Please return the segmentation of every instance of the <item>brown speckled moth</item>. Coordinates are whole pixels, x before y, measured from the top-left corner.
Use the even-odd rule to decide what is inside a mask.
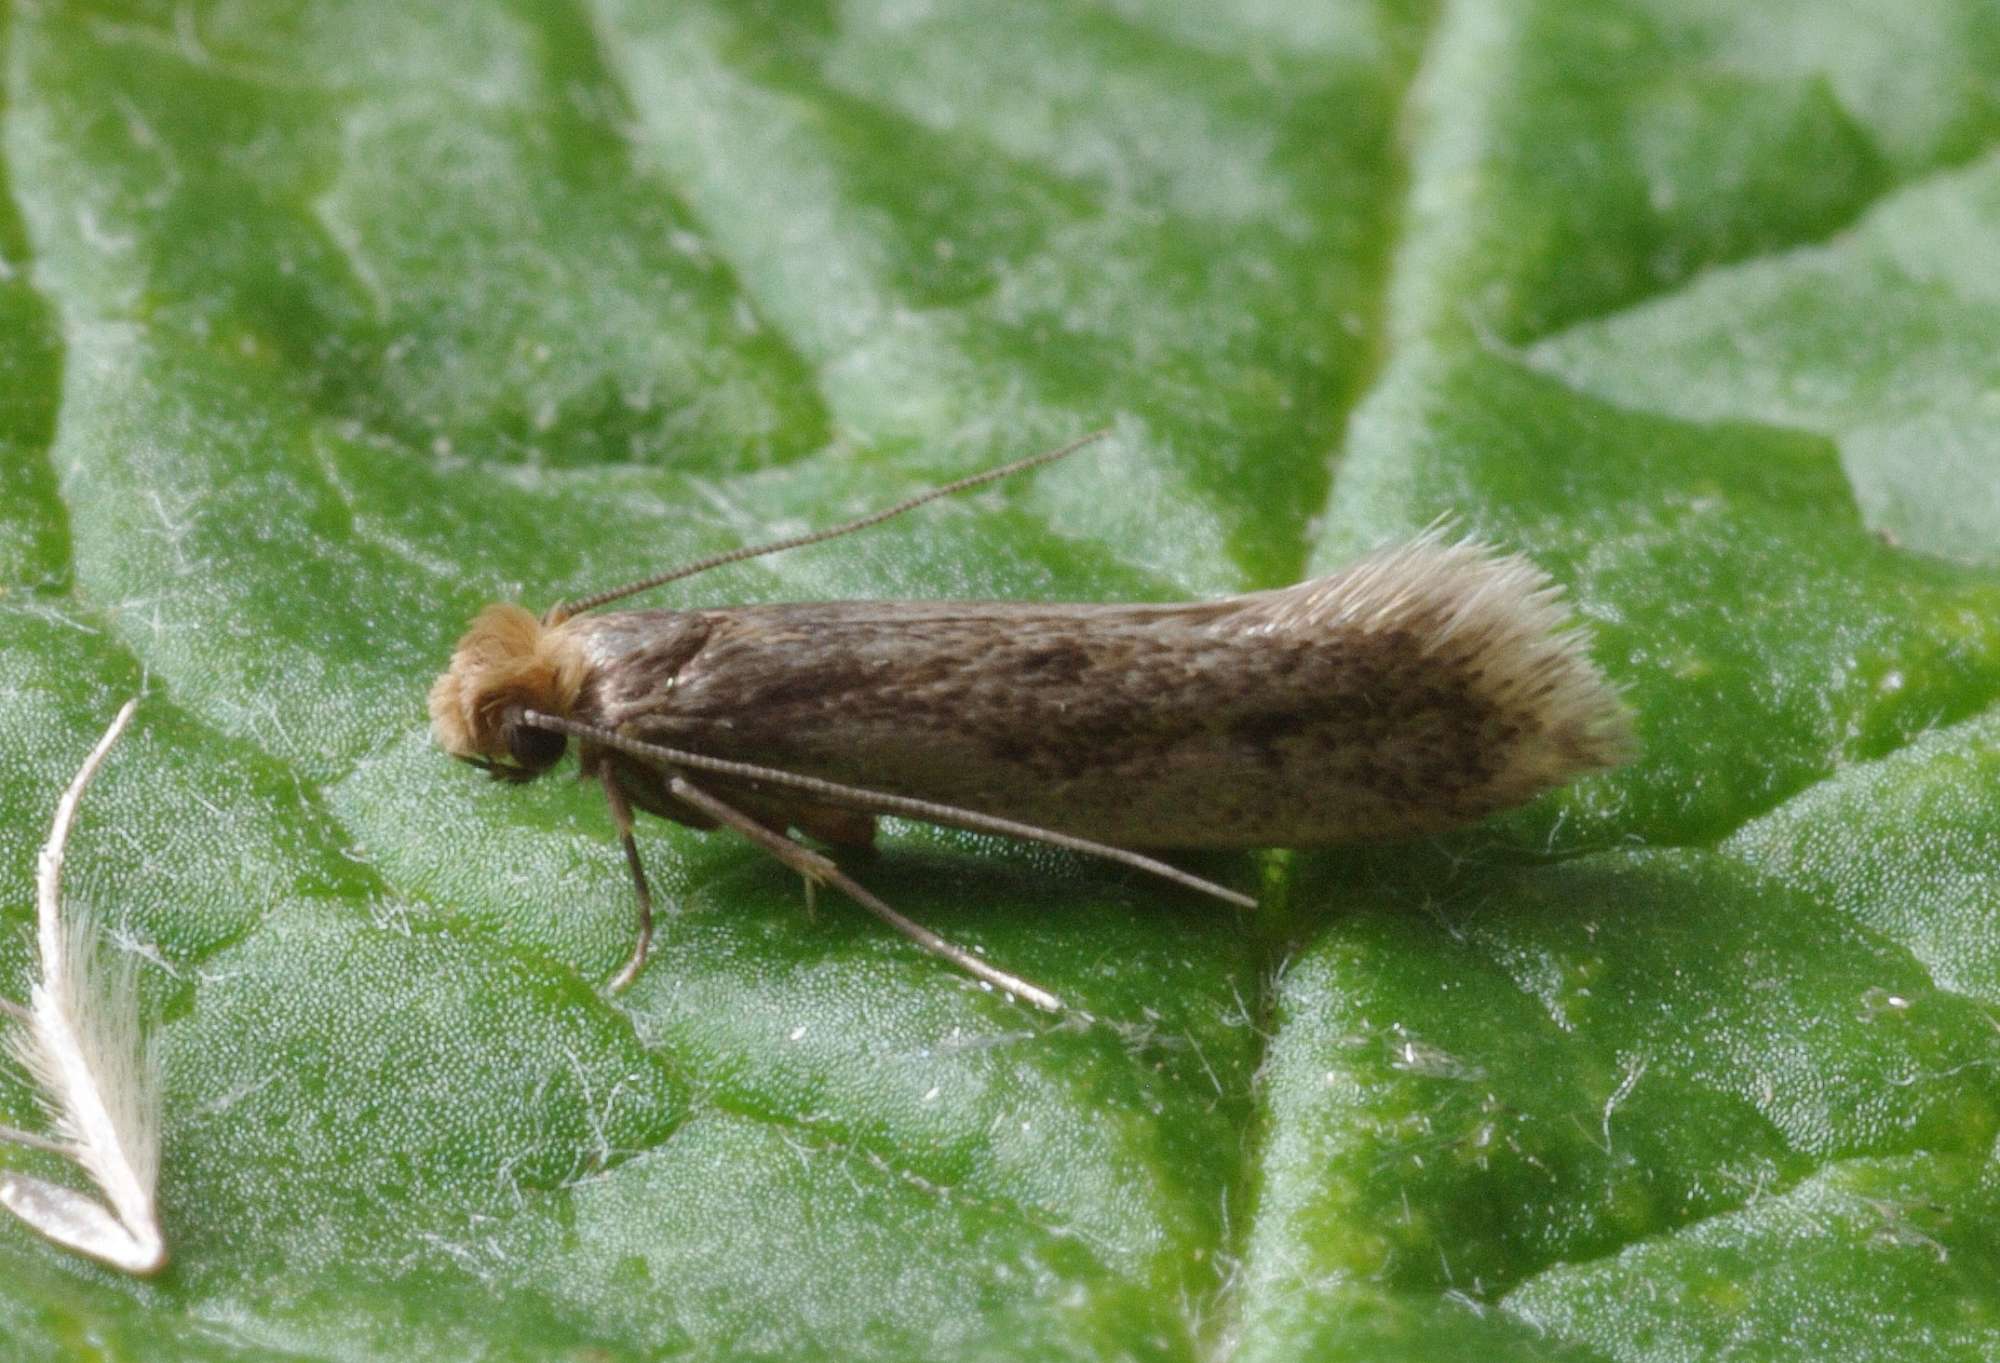
[[[1529,561],[1432,532],[1296,586],[1185,604],[851,601],[588,613],[613,601],[720,565],[844,535],[936,498],[1057,459],[1101,434],[968,478],[831,529],[716,555],[534,616],[516,604],[491,604],[474,621],[429,695],[434,736],[446,751],[513,782],[542,775],[577,741],[583,776],[602,782],[634,881],[641,915],[637,945],[611,986],[625,988],[643,967],[651,933],[651,899],[632,833],[633,806],[696,828],[733,827],[813,883],[830,883],[930,950],[984,980],[1053,1011],[1059,999],[909,921],[790,835],[793,829],[836,847],[870,845],[879,814],[1034,840],[1117,860],[1248,908],[1255,901],[1142,854],[1142,850],[1292,848],[1417,835],[1463,825],[1622,759],[1630,745],[1627,715],[1545,575]]]

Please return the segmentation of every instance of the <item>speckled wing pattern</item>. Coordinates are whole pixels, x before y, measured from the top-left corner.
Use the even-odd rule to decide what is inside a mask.
[[[1294,587],[1184,605],[1119,605],[988,602],[844,602],[612,613],[571,621],[591,666],[574,718],[665,745],[988,813],[1134,849],[1305,846],[1415,834],[1468,822],[1624,756],[1625,711],[1588,657],[1549,581],[1532,563],[1432,534]],[[784,816],[784,797],[765,794],[765,808]]]

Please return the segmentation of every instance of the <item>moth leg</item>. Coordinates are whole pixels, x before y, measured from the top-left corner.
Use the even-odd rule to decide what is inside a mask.
[[[826,805],[801,803],[789,805],[784,814],[792,825],[811,838],[835,847],[859,849],[872,849],[877,820],[873,814]]]
[[[653,932],[653,906],[651,890],[636,846],[632,808],[608,763],[601,773],[602,783],[633,880],[639,916],[638,934],[631,956],[609,982],[608,989],[614,993],[621,992],[632,984],[645,965]]]
[[[871,814],[828,805],[796,804],[787,809],[785,815],[789,823],[807,836],[835,847],[872,851],[877,819]],[[808,919],[815,915],[817,882],[810,877],[805,877],[805,905]],[[774,824],[774,831],[784,832],[784,823]]]
[[[812,880],[832,885],[928,951],[947,960],[972,975],[1051,1012],[1063,1012],[1064,1005],[1056,995],[996,967],[901,914],[839,870],[831,860],[769,828],[677,775],[668,784],[672,794],[738,831],[789,868]]]

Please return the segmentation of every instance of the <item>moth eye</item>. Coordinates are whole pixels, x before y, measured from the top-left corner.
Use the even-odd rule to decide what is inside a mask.
[[[507,727],[507,741],[510,754],[515,762],[521,766],[537,772],[552,765],[561,758],[566,748],[567,739],[564,735],[516,723]]]

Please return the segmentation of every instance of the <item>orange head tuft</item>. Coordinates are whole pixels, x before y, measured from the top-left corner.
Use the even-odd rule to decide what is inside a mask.
[[[503,603],[486,606],[457,644],[449,666],[432,687],[429,698],[433,737],[444,750],[456,757],[488,766],[495,774],[523,780],[541,773],[560,759],[567,743],[562,736],[517,723],[514,713],[525,708],[566,717],[575,704],[588,666],[577,640],[559,626],[549,627],[521,606]]]

